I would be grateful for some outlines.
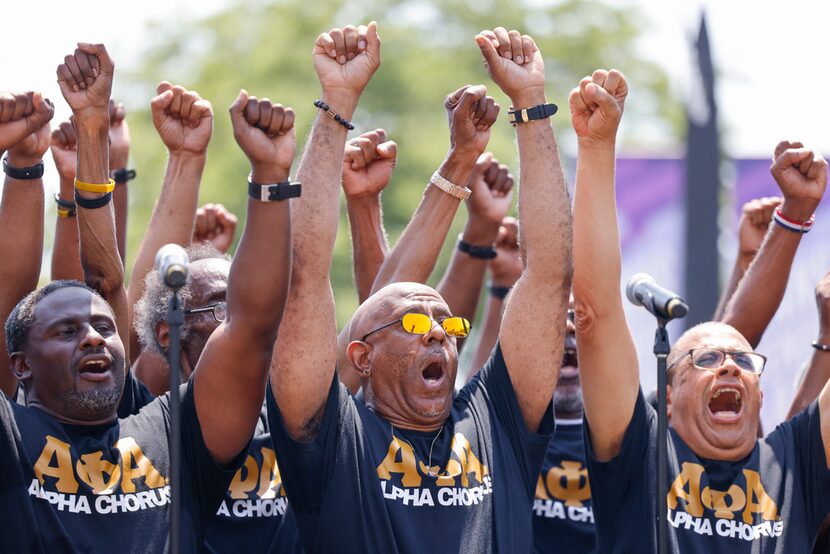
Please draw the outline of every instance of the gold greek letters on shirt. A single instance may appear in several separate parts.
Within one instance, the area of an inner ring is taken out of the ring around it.
[[[563,460],[560,465],[551,467],[546,474],[540,474],[537,483],[535,498],[547,500],[553,498],[564,502],[565,506],[584,507],[583,502],[591,498],[591,491],[588,479],[588,472],[581,462]]]
[[[428,468],[423,460],[417,460],[411,445],[406,441],[393,436],[388,449],[386,456],[377,468],[377,474],[380,479],[387,480],[391,479],[393,475],[401,475],[401,484],[405,487],[421,487],[422,476],[428,475],[430,471],[435,472],[438,468]],[[478,483],[482,483],[489,470],[475,455],[469,442],[462,433],[455,433],[450,446],[452,454],[444,471],[437,474],[436,485],[440,487],[449,487],[456,486],[456,480],[460,481],[462,487],[470,487],[470,476],[473,476]]]

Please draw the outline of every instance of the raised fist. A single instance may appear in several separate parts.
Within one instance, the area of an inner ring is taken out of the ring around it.
[[[380,65],[380,39],[377,33],[377,24],[373,21],[367,26],[362,25],[357,27],[350,25],[343,28],[335,28],[318,36],[313,49],[313,64],[324,92],[329,91],[345,92],[356,98],[362,93],[374,73]],[[336,110],[338,106],[332,106]]]
[[[109,161],[111,170],[126,168],[129,156],[130,140],[129,128],[125,119],[126,111],[123,104],[110,100],[109,105],[109,115],[110,119],[109,136],[110,147]]]
[[[514,30],[508,31],[501,26],[491,30],[484,30],[474,37],[484,59],[484,64],[491,78],[514,103],[517,108],[527,108],[524,98],[544,99],[545,72],[543,58],[533,39]]]
[[[48,147],[49,122],[54,114],[54,106],[49,100],[42,97],[41,93],[29,91],[21,93],[6,93],[0,94],[0,154],[19,144],[21,148],[17,153],[21,155],[27,155],[35,161],[39,160]],[[44,149],[43,144],[44,137],[46,144]],[[39,150],[41,155],[36,155]]]
[[[291,108],[285,108],[280,104],[275,104],[266,98],[260,99],[250,96],[245,90],[241,90],[238,97],[229,108],[235,139],[250,161],[254,175],[260,174],[268,176],[266,180],[270,181],[274,174],[284,175],[281,180],[287,178],[295,154],[296,144],[294,126],[295,114]]]
[[[382,128],[363,134],[347,143],[344,153],[342,176],[343,189],[347,197],[354,198],[377,195],[388,185],[396,163],[397,146],[395,142],[386,140],[386,133]]]
[[[165,145],[171,153],[197,154],[201,155],[205,154],[213,129],[213,110],[210,102],[201,98],[197,92],[187,90],[180,86],[164,81],[158,84],[157,91],[158,95],[151,100],[151,109],[154,126]]]
[[[574,129],[580,141],[599,142],[614,142],[623,111],[625,99],[628,93],[628,86],[624,75],[616,69],[609,70],[597,69],[592,76],[583,78],[578,86],[571,91],[569,99],[572,123]]]
[[[514,179],[507,166],[498,162],[489,151],[480,156],[467,184],[472,193],[469,199],[466,203],[470,218],[479,218],[494,225],[500,225],[511,207]]]
[[[76,176],[77,152],[77,138],[74,126],[72,120],[61,123],[52,133],[51,140],[51,150],[52,156],[62,183],[73,183]]]
[[[226,209],[222,204],[206,204],[197,210],[196,215],[192,244],[197,245],[204,243],[208,243],[222,253],[227,253],[233,242],[237,221],[237,217]]]
[[[487,90],[484,85],[467,85],[446,96],[444,104],[449,120],[451,148],[457,152],[470,152],[477,158],[486,148],[489,141],[491,127],[497,118],[500,108],[491,97],[486,95]]]
[[[496,242],[496,248],[497,256],[490,261],[491,278],[494,286],[512,286],[517,282],[523,271],[523,267],[518,240],[518,221],[512,217],[505,217],[502,221]]]
[[[827,163],[818,152],[804,148],[802,143],[796,142],[782,141],[776,147],[770,170],[780,189],[784,198],[781,208],[782,213],[788,218],[799,221],[807,221],[814,212],[825,191],[827,179]]]
[[[748,258],[754,257],[760,248],[772,220],[774,210],[782,203],[782,197],[765,197],[751,200],[744,205],[739,223],[739,255]]]
[[[57,69],[58,84],[64,97],[71,108],[74,114],[78,115],[89,110],[102,110],[105,114],[108,109],[114,72],[114,64],[103,44],[78,43],[78,47],[73,54],[67,55]]]

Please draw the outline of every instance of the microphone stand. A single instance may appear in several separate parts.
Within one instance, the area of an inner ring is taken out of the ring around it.
[[[668,320],[658,317],[653,351],[657,359],[657,398],[658,402],[657,459],[657,495],[658,499],[657,512],[658,536],[658,554],[668,554],[667,489],[667,440],[667,357],[670,351],[669,339],[666,327]]]
[[[167,320],[169,328],[170,344],[168,352],[168,360],[170,375],[170,438],[169,442],[170,460],[170,469],[169,474],[171,501],[169,545],[171,554],[180,554],[181,483],[180,476],[181,452],[180,407],[181,361],[180,357],[181,347],[180,328],[184,321],[184,314],[178,294],[178,288],[170,287],[172,292],[168,307]]]

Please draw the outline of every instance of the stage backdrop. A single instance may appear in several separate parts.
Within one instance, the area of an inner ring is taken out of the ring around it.
[[[617,163],[617,196],[623,257],[621,290],[631,275],[640,272],[649,273],[662,285],[683,294],[685,262],[684,159],[656,159],[622,158]],[[814,286],[830,268],[830,250],[826,246],[830,233],[830,209],[826,202],[817,210],[815,229],[804,237],[795,260],[786,295],[757,350],[770,358],[761,380],[764,399],[762,418],[765,431],[771,431],[785,416],[801,373],[812,354],[811,341],[817,337],[818,317],[814,297]],[[737,225],[742,205],[752,198],[778,195],[778,189],[769,172],[770,161],[766,159],[741,159],[726,163],[723,182],[726,191],[720,216],[721,283],[725,281],[733,266],[737,249]],[[646,393],[656,387],[656,362],[652,352],[655,326],[654,318],[642,308],[636,307],[625,301],[626,313],[638,351],[643,389]],[[668,327],[672,343],[683,331],[683,322],[672,322]],[[700,225],[716,225],[716,218],[700,215]]]

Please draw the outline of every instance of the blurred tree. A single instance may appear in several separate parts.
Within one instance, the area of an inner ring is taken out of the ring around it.
[[[216,120],[200,201],[220,202],[245,219],[247,165],[233,138],[226,109],[241,88],[296,109],[299,141],[301,145],[315,113],[311,102],[319,96],[319,86],[312,67],[310,52],[317,34],[332,27],[377,20],[382,41],[382,65],[366,91],[354,119],[357,128],[353,134],[381,127],[399,144],[398,164],[392,182],[383,195],[385,224],[394,242],[420,199],[426,181],[445,153],[448,142],[446,118],[442,105],[445,94],[465,84],[484,83],[505,111],[510,103],[488,79],[472,36],[479,30],[499,25],[533,34],[546,58],[549,99],[561,107],[554,120],[562,141],[569,135],[567,92],[596,67],[618,67],[627,74],[637,100],[627,104],[629,128],[646,119],[670,126],[678,137],[682,126],[680,106],[671,96],[666,73],[637,53],[638,29],[645,24],[640,14],[630,8],[614,8],[593,0],[566,0],[549,4],[508,0],[280,0],[268,2],[250,0],[236,3],[203,21],[161,21],[147,32],[149,48],[140,67],[126,75],[129,86],[121,95],[133,106],[128,119],[134,133],[133,162],[140,172],[140,182],[131,188],[130,253],[135,252],[159,190],[164,168],[165,152],[154,132],[147,107],[157,82],[164,79],[194,89],[215,104]],[[344,324],[358,303],[352,282],[348,226],[343,216],[332,269],[340,325]],[[492,135],[490,149],[518,175],[512,131],[503,114]],[[443,270],[452,240],[448,242],[434,279]],[[467,213],[462,209],[454,230],[457,234]]]

